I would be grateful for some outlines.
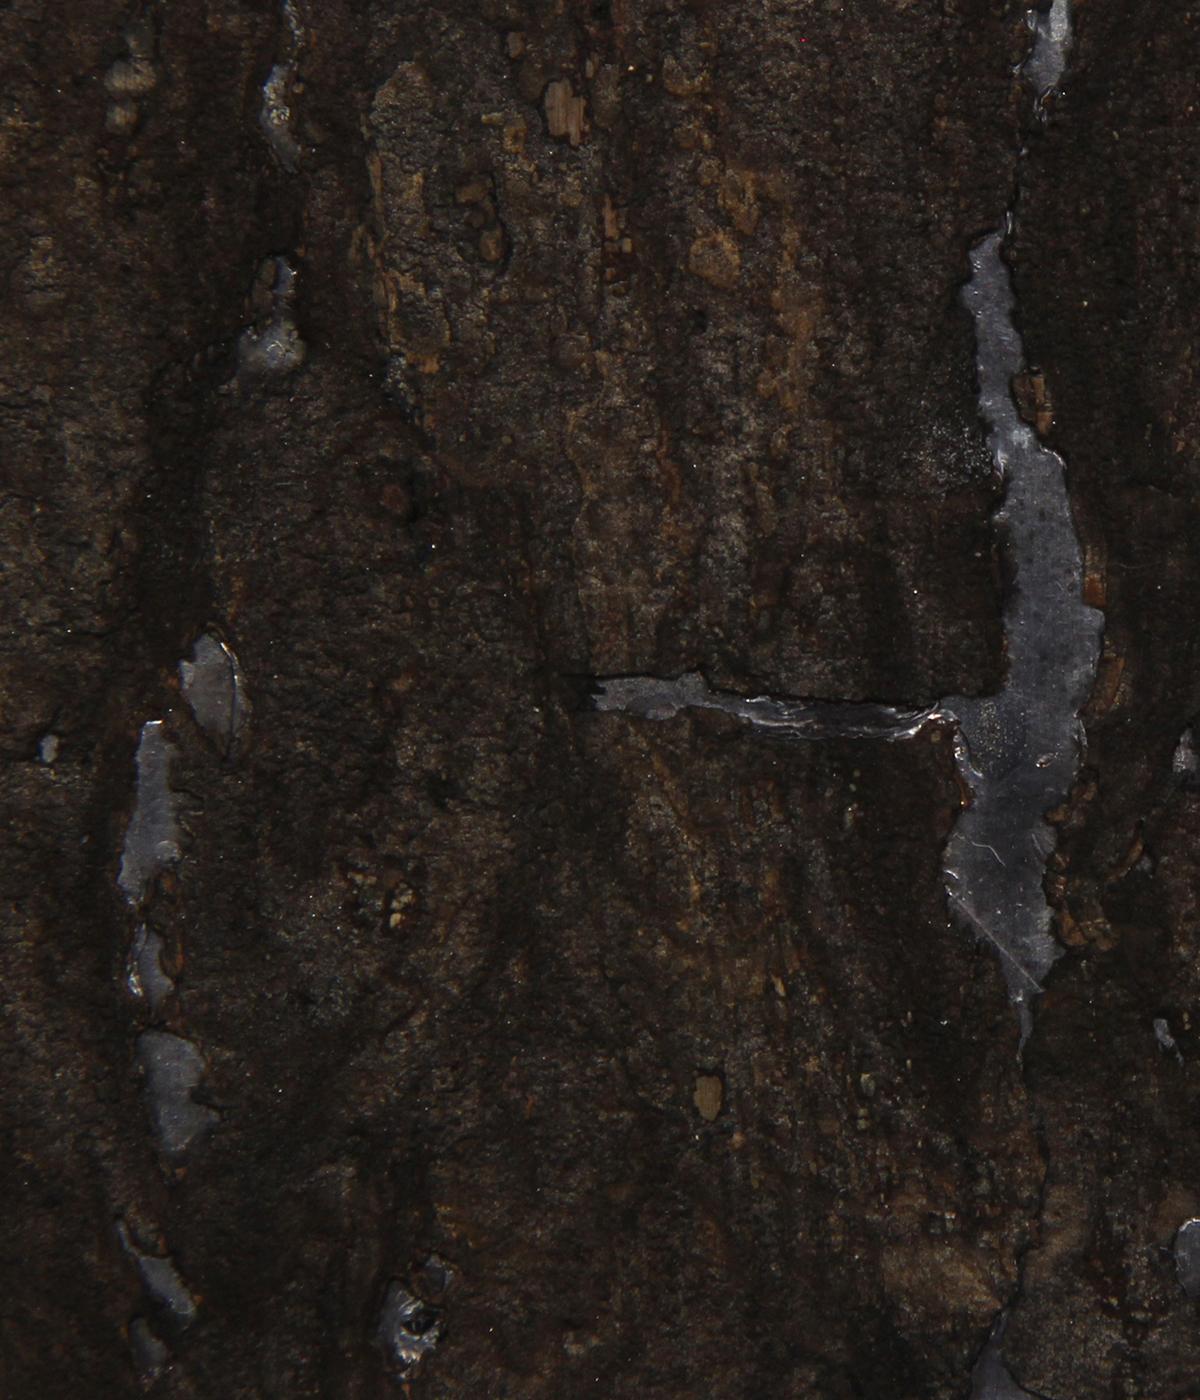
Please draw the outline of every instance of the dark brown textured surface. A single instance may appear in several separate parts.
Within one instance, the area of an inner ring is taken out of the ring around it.
[[[1185,4],[1153,15],[1141,8],[1091,2],[1079,8],[1073,69],[1049,127],[1033,140],[1016,241],[1017,282],[1028,358],[1050,370],[1056,423],[1049,440],[1067,459],[1084,543],[1105,596],[1106,653],[1086,719],[1090,760],[1064,838],[1062,884],[1074,953],[1051,978],[1030,1060],[1030,1077],[1049,1165],[1039,1244],[1031,1254],[1005,1346],[1027,1384],[1054,1397],[1192,1396],[1200,1376],[1200,1338],[1195,1307],[1176,1284],[1167,1248],[1179,1223],[1198,1213],[1196,1037],[1196,902],[1199,880],[1194,772],[1172,773],[1172,754],[1200,705],[1194,619],[1200,560],[1197,550],[1196,268],[1187,250],[1196,221],[1195,104],[1189,77],[1200,60],[1200,10]],[[1165,1019],[1183,1060],[1152,1044],[1153,1019]]]
[[[948,923],[939,859],[960,795],[943,730],[900,744],[787,745],[702,713],[655,725],[587,709],[589,675],[700,669],[727,689],[916,703],[994,688],[1002,675],[999,580],[987,516],[997,501],[974,401],[972,326],[957,302],[970,244],[1004,218],[1028,103],[1012,73],[1027,44],[1021,5],[604,3],[296,5],[295,172],[274,160],[259,123],[262,85],[286,45],[286,17],[271,6],[75,4],[11,4],[0,13],[0,203],[4,815],[0,1392],[7,1396],[139,1394],[128,1329],[144,1317],[171,1348],[153,1394],[181,1397],[389,1395],[400,1387],[376,1332],[391,1280],[438,1308],[443,1334],[408,1378],[414,1396],[965,1397],[973,1359],[1006,1304],[1013,1369],[1057,1400],[1192,1395],[1198,1332],[1168,1253],[1175,1226],[1200,1209],[1195,1130],[1196,792],[1171,772],[1171,753],[1195,710],[1194,120],[1192,7],[1145,13],[1122,0],[1081,3],[1073,78],[1023,166],[1016,252],[1022,330],[1051,395],[1111,651],[1089,713],[1090,766],[1067,820],[1061,885],[1071,949],[1043,1002],[1023,1071],[999,968]],[[177,989],[153,1018],[124,986],[133,921],[116,885],[141,724],[167,717],[185,853],[149,899]],[[194,1040],[209,1066],[199,1095],[221,1118],[176,1171],[158,1158],[133,1047],[150,1023]],[[174,671],[206,628],[236,649],[253,714],[228,759],[193,725]],[[270,308],[255,278],[277,256],[294,266],[302,367],[256,375],[239,359],[239,336]],[[155,1308],[118,1236],[118,1220],[148,1253],[169,1253],[199,1306],[186,1330]],[[139,49],[146,68],[119,119],[104,78]],[[1156,1046],[1153,1018],[1167,1017],[1184,1063]]]

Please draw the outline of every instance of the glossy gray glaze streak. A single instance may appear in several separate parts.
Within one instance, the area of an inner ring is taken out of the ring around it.
[[[291,305],[295,291],[296,273],[285,257],[278,256],[266,261],[260,275],[269,279],[269,290],[265,296],[270,309],[257,322],[242,333],[238,345],[239,370],[253,376],[287,374],[300,367],[306,358],[307,349],[292,316]]]
[[[718,710],[760,728],[803,739],[860,738],[904,739],[914,736],[924,724],[945,717],[938,709],[907,710],[871,703],[781,700],[767,697],[745,698],[712,690],[699,673],[690,673],[670,681],[647,676],[606,678],[599,682],[593,706],[601,712],[623,711],[648,719],[667,719],[686,709]]]
[[[157,934],[143,925],[138,925],[130,952],[127,971],[127,985],[134,996],[145,1000],[152,1014],[157,1014],[166,998],[174,989],[175,983],[162,966],[163,943]]]
[[[984,937],[999,952],[1011,996],[1018,1007],[1024,1036],[1030,1027],[1029,1003],[1061,950],[1051,935],[1051,914],[1043,888],[1046,861],[1056,841],[1044,815],[1065,800],[1077,772],[1083,744],[1078,715],[1089,693],[1100,654],[1103,615],[1083,602],[1083,564],[1060,457],[1043,446],[1017,413],[1010,386],[1023,367],[1022,345],[1014,326],[1011,280],[1001,252],[1002,234],[986,237],[971,253],[972,276],[962,295],[975,323],[981,413],[989,427],[989,445],[1006,490],[1003,505],[996,518],[1011,579],[1004,613],[1007,671],[1001,691],[990,697],[955,697],[943,703],[959,720],[964,762],[973,800],[952,831],[945,855],[946,882],[952,908],[968,928]]]
[[[134,810],[126,831],[117,883],[134,909],[144,902],[154,877],[162,870],[178,861],[181,855],[174,799],[169,786],[170,766],[175,750],[167,737],[164,721],[150,721],[143,726],[136,755],[136,793]]]
[[[263,86],[263,96],[259,116],[259,125],[276,158],[285,170],[292,174],[298,169],[302,152],[294,134],[294,114],[292,106],[296,81],[296,59],[303,37],[296,12],[291,0],[284,0],[281,13],[283,21],[279,59],[272,68]]]
[[[179,1325],[186,1327],[194,1321],[197,1313],[197,1303],[171,1258],[149,1253],[140,1249],[131,1236],[128,1228],[123,1220],[117,1223],[117,1233],[125,1250],[134,1262],[147,1293],[154,1303],[166,1310]]]
[[[1003,1360],[1002,1343],[1008,1317],[1002,1316],[991,1335],[972,1372],[971,1400],[1040,1400],[1034,1393],[1026,1390],[1016,1383]]]
[[[198,725],[226,754],[231,750],[244,722],[247,708],[240,670],[235,655],[227,645],[209,634],[203,634],[194,644],[192,661],[181,661],[179,668],[183,694]]]
[[[1152,1027],[1155,1038],[1160,1049],[1164,1053],[1172,1054],[1181,1066],[1183,1063],[1183,1057],[1177,1043],[1170,1030],[1169,1023],[1166,1018],[1160,1018],[1153,1019]]]
[[[142,1254],[138,1259],[138,1268],[150,1296],[169,1311],[174,1318],[184,1326],[189,1325],[195,1318],[197,1307],[193,1296],[185,1284],[171,1259]]]
[[[1200,1300],[1200,1219],[1192,1218],[1182,1224],[1176,1234],[1173,1247],[1176,1270],[1180,1285],[1191,1300]]]
[[[1192,729],[1190,727],[1184,731],[1174,752],[1172,760],[1172,773],[1184,781],[1194,780],[1200,773],[1200,757],[1197,753]]]
[[[151,1385],[156,1381],[169,1360],[168,1348],[156,1335],[145,1318],[137,1317],[130,1323],[129,1332],[130,1347],[139,1378],[144,1385]]]
[[[1047,11],[1032,9],[1028,12],[1029,23],[1034,32],[1034,40],[1030,55],[1023,66],[1022,75],[1034,92],[1039,106],[1042,98],[1059,85],[1065,69],[1072,41],[1072,32],[1070,0],[1055,0]]]
[[[161,1150],[166,1157],[176,1160],[185,1155],[196,1139],[219,1120],[215,1111],[193,1101],[192,1094],[203,1078],[206,1062],[191,1041],[167,1032],[152,1030],[141,1033],[137,1040],[137,1055],[146,1078],[146,1096],[152,1122]]]
[[[377,1334],[379,1342],[394,1370],[402,1375],[411,1371],[439,1343],[441,1326],[437,1313],[411,1294],[395,1279],[388,1286],[380,1316]]]

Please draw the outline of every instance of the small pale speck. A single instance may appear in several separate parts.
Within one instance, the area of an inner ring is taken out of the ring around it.
[[[705,1121],[712,1122],[719,1116],[723,1101],[723,1082],[718,1076],[701,1075],[696,1077],[693,1095],[693,1101],[698,1112]]]

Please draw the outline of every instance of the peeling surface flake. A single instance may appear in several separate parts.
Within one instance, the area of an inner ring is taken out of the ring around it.
[[[166,735],[164,721],[149,721],[143,726],[136,757],[137,779],[134,811],[126,831],[118,880],[119,885],[129,903],[136,909],[144,902],[154,877],[162,870],[178,861],[181,855],[174,800],[169,785],[169,769],[175,750]]]
[[[193,1043],[183,1038],[164,1031],[145,1031],[137,1039],[138,1057],[145,1074],[147,1101],[155,1131],[164,1155],[175,1160],[184,1155],[198,1137],[218,1121],[217,1112],[193,1101],[192,1092],[201,1082],[205,1068],[204,1059]]]

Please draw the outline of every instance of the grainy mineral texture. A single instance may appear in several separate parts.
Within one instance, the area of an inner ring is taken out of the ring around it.
[[[915,1400],[1040,1393],[1058,1400],[1185,1400],[1200,1374],[1192,1234],[1199,1212],[1200,778],[1189,730],[1200,704],[1200,399],[1195,373],[1198,7],[1078,0],[1066,75],[1038,109],[1020,70],[1035,33],[1019,0],[373,0],[15,1],[0,7],[0,806],[6,839],[0,870],[0,1396],[167,1398]],[[1086,711],[1085,765],[1052,824],[1046,891],[1062,953],[1022,1048],[1001,965],[948,911],[944,849],[968,794],[939,699],[999,693],[1014,580],[995,517],[1004,492],[979,410],[975,329],[961,298],[974,246],[1003,229],[1027,363],[1013,388],[1019,411],[1063,460],[1091,606],[1104,609],[1104,653]],[[809,742],[738,717],[756,695],[816,713],[933,715],[893,742],[835,731]],[[733,699],[654,718],[594,703],[601,679],[640,676]]]

